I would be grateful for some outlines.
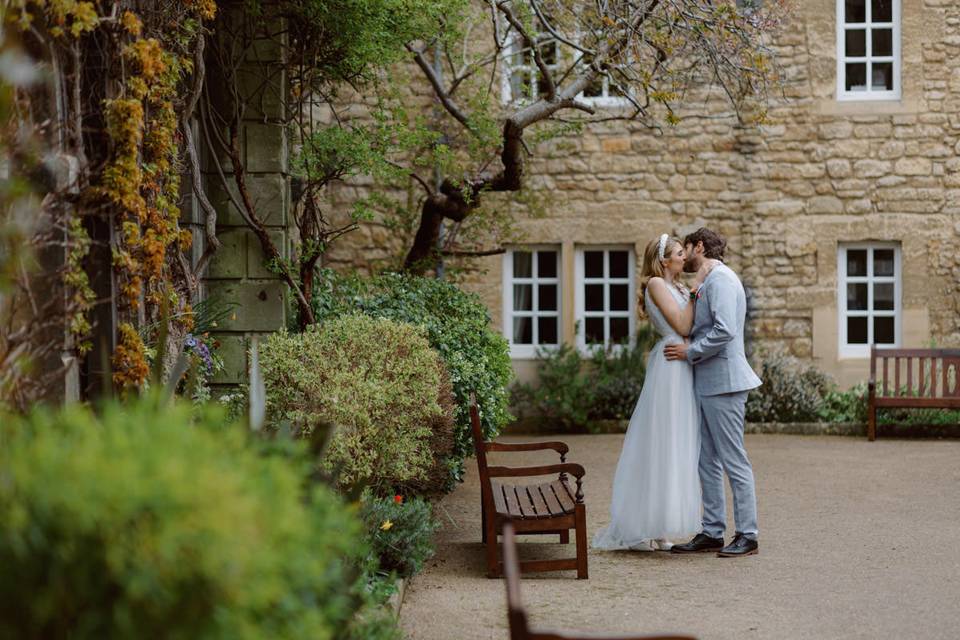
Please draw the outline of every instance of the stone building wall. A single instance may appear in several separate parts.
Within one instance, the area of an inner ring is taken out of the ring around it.
[[[574,340],[574,254],[577,246],[631,243],[639,257],[650,239],[664,232],[681,235],[702,225],[717,229],[729,239],[728,264],[740,273],[749,295],[751,341],[754,353],[784,351],[816,364],[846,386],[867,378],[868,360],[839,357],[837,271],[838,243],[860,241],[897,241],[902,247],[902,346],[960,345],[960,169],[960,4],[943,0],[902,0],[902,100],[889,102],[838,102],[836,98],[836,29],[834,0],[796,3],[798,13],[776,44],[786,79],[783,96],[770,111],[770,123],[758,128],[740,127],[719,98],[697,106],[699,115],[657,135],[637,123],[617,122],[594,125],[582,134],[542,143],[525,173],[552,195],[547,216],[520,222],[526,243],[556,245],[561,248],[562,333],[566,341]],[[497,326],[502,326],[503,288],[500,255],[482,259],[479,270],[468,276],[464,285],[480,294],[488,305]],[[331,264],[369,269],[368,257],[384,251],[375,226],[341,240],[330,256]],[[531,376],[536,362],[517,359],[514,365],[521,379]],[[350,196],[361,192],[365,185],[351,185]]]

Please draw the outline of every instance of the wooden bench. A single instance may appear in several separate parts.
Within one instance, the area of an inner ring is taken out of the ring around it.
[[[507,595],[508,617],[511,640],[697,640],[690,636],[646,636],[611,634],[582,634],[551,631],[534,631],[529,628],[526,613],[520,597],[520,565],[517,553],[513,524],[507,521],[503,526],[503,562]]]
[[[870,377],[868,387],[868,439],[872,442],[876,437],[876,412],[878,408],[960,408],[960,349],[890,349],[871,347]],[[878,372],[883,374],[878,381]]]
[[[578,579],[588,579],[586,524],[585,506],[583,502],[582,481],[585,471],[581,465],[564,461],[570,448],[563,442],[534,442],[509,444],[485,441],[480,424],[479,411],[475,397],[471,395],[471,423],[481,487],[482,540],[486,547],[487,573],[489,577],[498,577],[502,574],[497,537],[505,522],[512,521],[517,532],[524,534],[558,534],[560,543],[569,544],[569,529],[575,529],[576,556],[572,558],[526,561],[519,564],[522,571],[548,571],[576,569]],[[541,466],[515,468],[500,466],[487,466],[486,452],[519,452],[551,449],[560,454],[561,463]],[[553,481],[532,485],[517,485],[501,482],[501,478],[534,477],[556,475]],[[575,477],[575,488],[570,485],[569,476]]]

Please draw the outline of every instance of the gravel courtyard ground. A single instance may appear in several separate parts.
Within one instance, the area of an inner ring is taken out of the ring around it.
[[[558,629],[650,633],[660,631],[691,633],[704,639],[797,638],[877,638],[960,639],[960,441],[916,440],[879,440],[873,443],[854,438],[771,435],[749,435],[746,440],[757,478],[761,535],[759,556],[723,560],[712,555],[676,556],[665,553],[590,552],[590,580],[577,581],[574,572],[527,575],[521,583],[532,626]],[[474,462],[466,482],[441,503],[437,553],[426,570],[411,581],[401,613],[402,627],[411,640],[508,639],[503,581],[484,578],[483,552],[480,543],[480,494]],[[589,537],[607,522],[612,476],[622,442],[622,435],[562,436],[572,449],[568,459],[585,465]],[[521,557],[555,557],[572,554],[573,546],[521,537]],[[498,454],[490,462],[517,466],[557,461],[554,453]],[[526,437],[507,437],[504,441],[524,441]]]

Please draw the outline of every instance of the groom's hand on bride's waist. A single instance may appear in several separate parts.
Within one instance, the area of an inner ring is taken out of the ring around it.
[[[672,344],[664,346],[664,354],[667,360],[685,360],[689,346],[688,342],[684,342],[679,344]]]

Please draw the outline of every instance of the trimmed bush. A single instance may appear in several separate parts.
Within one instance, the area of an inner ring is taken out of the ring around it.
[[[275,428],[287,421],[305,436],[326,424],[336,425],[321,465],[327,472],[334,473],[341,487],[369,486],[378,494],[392,494],[399,488],[413,487],[425,490],[446,484],[449,473],[445,462],[453,447],[451,389],[440,359],[418,327],[360,315],[349,315],[323,322],[300,334],[278,333],[270,336],[261,348],[260,365],[267,392],[267,417]]]
[[[350,567],[364,556],[360,523],[328,488],[306,483],[311,467],[300,446],[288,447],[284,456],[270,455],[238,426],[223,428],[223,411],[140,399],[127,405],[107,405],[99,417],[77,405],[56,413],[38,412],[24,418],[4,416],[0,426],[0,637],[35,638],[342,638],[362,600],[351,586],[357,578]]]
[[[811,365],[804,365],[791,356],[775,355],[764,359],[760,376],[764,384],[749,393],[746,405],[746,420],[752,422],[813,422],[818,421],[824,398],[834,387],[831,378]]]
[[[325,269],[317,276],[313,300],[314,312],[319,323],[348,314],[355,313],[412,324],[423,328],[430,343],[444,361],[456,399],[454,453],[448,460],[450,479],[448,490],[453,488],[455,480],[462,480],[464,459],[474,454],[470,432],[469,394],[475,391],[481,411],[481,424],[486,437],[493,438],[514,418],[509,414],[507,388],[513,374],[507,341],[490,325],[489,312],[476,295],[466,293],[451,283],[436,279],[396,274],[385,274],[369,279],[339,275]]]

